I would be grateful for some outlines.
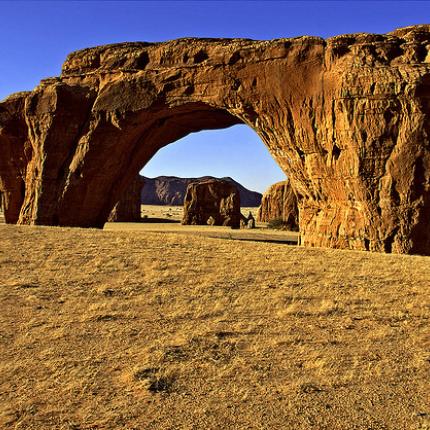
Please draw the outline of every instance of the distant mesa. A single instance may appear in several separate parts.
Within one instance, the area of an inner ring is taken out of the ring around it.
[[[174,176],[159,176],[154,178],[150,178],[143,176],[144,185],[141,191],[141,203],[149,205],[161,205],[182,206],[186,194],[187,186],[191,183],[205,182],[211,180],[221,180],[229,182],[235,186],[239,192],[241,205],[243,207],[257,207],[261,204],[262,194],[254,191],[249,190],[239,183],[230,177],[216,178],[211,176],[207,176],[195,178],[182,178]]]

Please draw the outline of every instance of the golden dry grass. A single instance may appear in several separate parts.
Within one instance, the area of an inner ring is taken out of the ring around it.
[[[190,234],[108,231],[38,227],[0,226],[0,429],[12,429],[410,429],[430,429],[430,341],[429,258],[303,248],[279,244],[213,239]]]
[[[111,231],[136,231],[172,233],[199,235],[205,237],[244,240],[266,241],[292,243],[297,244],[298,240],[298,233],[296,232],[277,230],[267,228],[267,223],[258,222],[255,229],[231,229],[230,227],[202,225],[181,225],[180,220],[182,219],[183,207],[175,206],[160,206],[142,205],[142,216],[148,216],[148,220],[136,223],[124,223],[118,222],[106,223],[104,229]],[[242,213],[247,216],[250,211],[256,219],[256,213],[258,208],[241,208]],[[148,222],[154,220],[157,222]]]
[[[146,216],[150,218],[164,218],[174,220],[181,220],[183,215],[183,206],[153,205],[141,205],[141,212],[142,216]],[[250,211],[255,218],[257,218],[257,213],[258,207],[241,207],[241,211],[243,215],[247,216]]]

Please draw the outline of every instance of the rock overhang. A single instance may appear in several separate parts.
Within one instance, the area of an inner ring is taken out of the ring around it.
[[[405,252],[430,253],[430,237],[426,221],[430,206],[429,181],[430,161],[428,151],[429,124],[430,24],[398,29],[385,35],[360,33],[324,38],[307,36],[265,41],[242,39],[182,39],[157,43],[129,42],[85,49],[69,54],[60,77],[45,79],[33,92],[15,95],[17,100],[28,100],[17,114],[29,128],[28,139],[35,152],[27,166],[26,199],[21,208],[20,223],[51,223],[63,225],[101,225],[110,205],[90,196],[90,187],[102,194],[102,189],[119,191],[128,182],[120,180],[127,166],[138,171],[132,155],[142,162],[158,148],[185,133],[242,122],[254,128],[280,165],[291,178],[291,183],[300,198],[302,244],[311,245]],[[0,146],[9,148],[22,138],[3,133],[0,123]],[[68,206],[81,204],[89,206],[76,219],[66,214]],[[116,173],[104,183],[99,166],[107,166]],[[13,105],[11,97],[1,104],[0,108]],[[53,197],[45,197],[51,186],[59,189],[50,193]],[[51,164],[59,163],[53,171],[46,171]],[[67,130],[64,126],[65,121],[71,124]]]

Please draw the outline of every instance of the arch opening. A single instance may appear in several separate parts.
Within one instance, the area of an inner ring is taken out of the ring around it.
[[[132,222],[141,221],[141,214],[148,222],[182,220],[182,209],[188,183],[216,179],[223,179],[230,183],[238,190],[243,214],[248,215],[251,210],[256,219],[263,194],[274,183],[285,181],[286,177],[256,132],[250,127],[242,123],[224,128],[207,129],[190,133],[182,138],[164,146],[158,150],[127,188],[109,216],[110,221]],[[169,208],[167,213],[163,206],[181,206],[181,208]],[[144,205],[142,213],[140,203]]]

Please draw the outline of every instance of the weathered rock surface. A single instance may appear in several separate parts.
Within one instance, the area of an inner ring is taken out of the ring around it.
[[[184,203],[184,211],[182,224],[187,225],[205,225],[230,226],[233,228],[239,228],[241,215],[240,210],[240,196],[238,190],[230,182],[222,180],[211,179],[206,181],[201,181],[194,183],[188,185]]]
[[[23,204],[26,186],[27,166],[32,158],[32,148],[26,123],[24,110],[25,106],[25,100],[29,93],[23,92],[12,95],[0,103],[0,192],[2,195],[4,216],[6,223],[17,223]],[[30,175],[27,179],[27,184],[34,183],[34,178]]]
[[[241,205],[247,207],[256,207],[260,205],[262,195],[257,192],[251,191],[229,177],[219,178],[215,178],[210,176],[206,176],[198,178],[181,178],[173,176],[160,176],[155,178],[151,178],[143,177],[145,182],[145,186],[142,190],[142,204],[157,205],[183,205],[184,200],[188,184],[198,182],[206,181],[212,179],[218,179],[225,180],[233,184],[239,190]]]
[[[261,222],[268,222],[275,219],[280,218],[285,222],[288,229],[292,231],[298,231],[299,227],[299,215],[298,211],[297,198],[293,190],[289,181],[285,180],[274,184],[263,194],[262,201],[257,213],[257,220]]]
[[[139,222],[141,219],[141,191],[144,184],[144,180],[139,174],[126,189],[122,194],[120,201],[115,205],[109,216],[108,221],[113,222]]]
[[[60,77],[45,80],[31,92],[10,98],[0,104],[0,188],[6,194],[7,220],[24,224],[38,224],[101,227],[129,182],[160,148],[190,133],[204,129],[223,128],[243,122],[255,130],[288,177],[299,199],[301,243],[307,246],[323,246],[393,252],[430,254],[430,25],[402,28],[385,35],[353,34],[324,39],[316,37],[256,41],[241,39],[183,39],[162,43],[125,43],[87,49],[69,54]]]

